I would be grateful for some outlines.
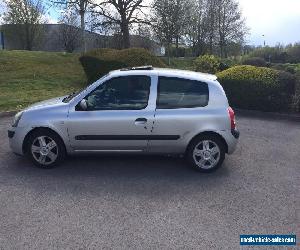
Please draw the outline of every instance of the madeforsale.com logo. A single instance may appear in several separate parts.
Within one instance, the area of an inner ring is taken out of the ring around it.
[[[296,235],[240,235],[240,245],[284,245],[289,246],[296,245]]]

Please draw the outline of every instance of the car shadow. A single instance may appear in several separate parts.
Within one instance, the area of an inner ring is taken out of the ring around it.
[[[54,192],[65,192],[93,194],[96,196],[101,192],[118,192],[125,195],[132,194],[138,195],[143,194],[153,195],[154,193],[158,193],[163,196],[171,194],[182,188],[188,189],[191,193],[212,188],[218,188],[229,181],[230,175],[229,167],[227,167],[226,160],[221,168],[212,173],[201,173],[191,169],[183,158],[177,157],[155,156],[107,155],[70,156],[64,163],[57,167],[52,169],[40,169],[35,167],[30,161],[23,157],[15,156],[11,156],[9,161],[7,171],[17,178],[21,178],[25,188],[33,188],[40,192],[44,189],[48,193],[50,189]]]

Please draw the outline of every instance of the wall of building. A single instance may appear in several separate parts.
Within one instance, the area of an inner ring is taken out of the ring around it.
[[[70,28],[74,30],[74,34],[78,34],[78,41],[75,47],[74,52],[80,52],[84,51],[83,43],[81,42],[82,36],[81,31],[79,28],[66,25],[67,24],[40,24],[39,27],[39,34],[35,40],[32,50],[41,51],[59,52],[66,51],[63,40],[61,34],[65,28]],[[119,48],[121,43],[119,36],[106,36],[98,34],[93,32],[85,31],[86,49],[89,50],[99,48]],[[20,31],[25,27],[9,24],[4,25],[0,26],[0,31],[2,31],[4,35],[4,49],[11,50],[22,50],[26,49],[22,40],[22,36],[20,36]],[[130,37],[132,47],[143,47],[150,50],[153,53],[159,56],[161,55],[161,47],[153,41],[149,39],[143,37],[137,36],[132,36]]]

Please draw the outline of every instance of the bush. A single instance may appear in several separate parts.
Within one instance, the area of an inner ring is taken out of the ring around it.
[[[243,61],[242,64],[245,65],[250,65],[260,67],[266,67],[267,65],[266,61],[262,58],[258,57],[251,57],[253,58],[248,58]]]
[[[219,66],[219,71],[222,71],[234,66],[238,65],[239,63],[238,64],[237,60],[229,58],[222,58]]]
[[[138,48],[132,48],[130,49],[119,50],[111,49],[98,49],[92,50],[84,54],[80,57],[80,61],[83,67],[88,79],[89,83],[93,82],[110,71],[126,67],[133,67],[138,66],[151,65],[157,67],[165,67],[165,64],[157,57],[152,54],[148,51],[144,49]]]
[[[213,55],[205,55],[197,57],[194,62],[195,71],[199,72],[215,74],[219,69],[220,63],[220,58],[217,57]]]
[[[295,94],[293,95],[291,107],[294,111],[299,112],[300,112],[300,71],[298,71],[295,75],[296,79]]]
[[[83,56],[79,58],[79,59],[81,63],[88,80],[88,83],[92,83],[99,79],[106,74],[111,71],[117,69],[124,68],[128,67],[128,65],[121,62],[115,61],[102,60],[97,58],[98,57],[87,56]]]
[[[267,68],[244,65],[245,66],[236,66],[217,74],[219,80],[227,94],[230,104],[235,107],[245,109],[267,111],[288,111],[290,107],[292,96],[295,91],[295,77],[287,72],[283,72]]]
[[[257,48],[254,51],[250,52],[249,57],[258,57],[262,58],[266,61],[269,61],[273,63],[286,63],[288,55],[283,46],[279,45],[278,45],[274,47],[269,47],[269,46]]]
[[[288,61],[292,63],[300,63],[300,43],[295,43],[297,44],[287,46]]]
[[[279,64],[271,64],[271,68],[278,70],[285,71],[292,74],[295,74],[297,70],[297,64],[291,64],[289,63],[283,64],[277,63]]]

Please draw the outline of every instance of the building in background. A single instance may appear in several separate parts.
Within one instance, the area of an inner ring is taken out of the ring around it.
[[[80,52],[84,51],[82,40],[82,32],[79,28],[65,24],[40,24],[33,27],[36,31],[34,37],[29,37],[32,41],[32,50],[37,51],[62,52],[62,51],[71,52]],[[0,26],[0,31],[2,35],[0,38],[0,44],[1,48],[9,50],[25,50],[27,46],[26,45],[28,32],[24,25],[5,24]],[[116,35],[112,36],[107,36],[96,33],[95,32],[85,31],[86,47],[87,50],[99,48],[113,48],[117,49],[122,48],[120,36]],[[154,54],[158,56],[163,56],[161,46],[154,41],[148,38],[135,35],[131,35],[130,39],[131,43],[131,47],[136,47],[148,49]]]
[[[4,34],[0,29],[0,50],[3,50],[4,48]]]

